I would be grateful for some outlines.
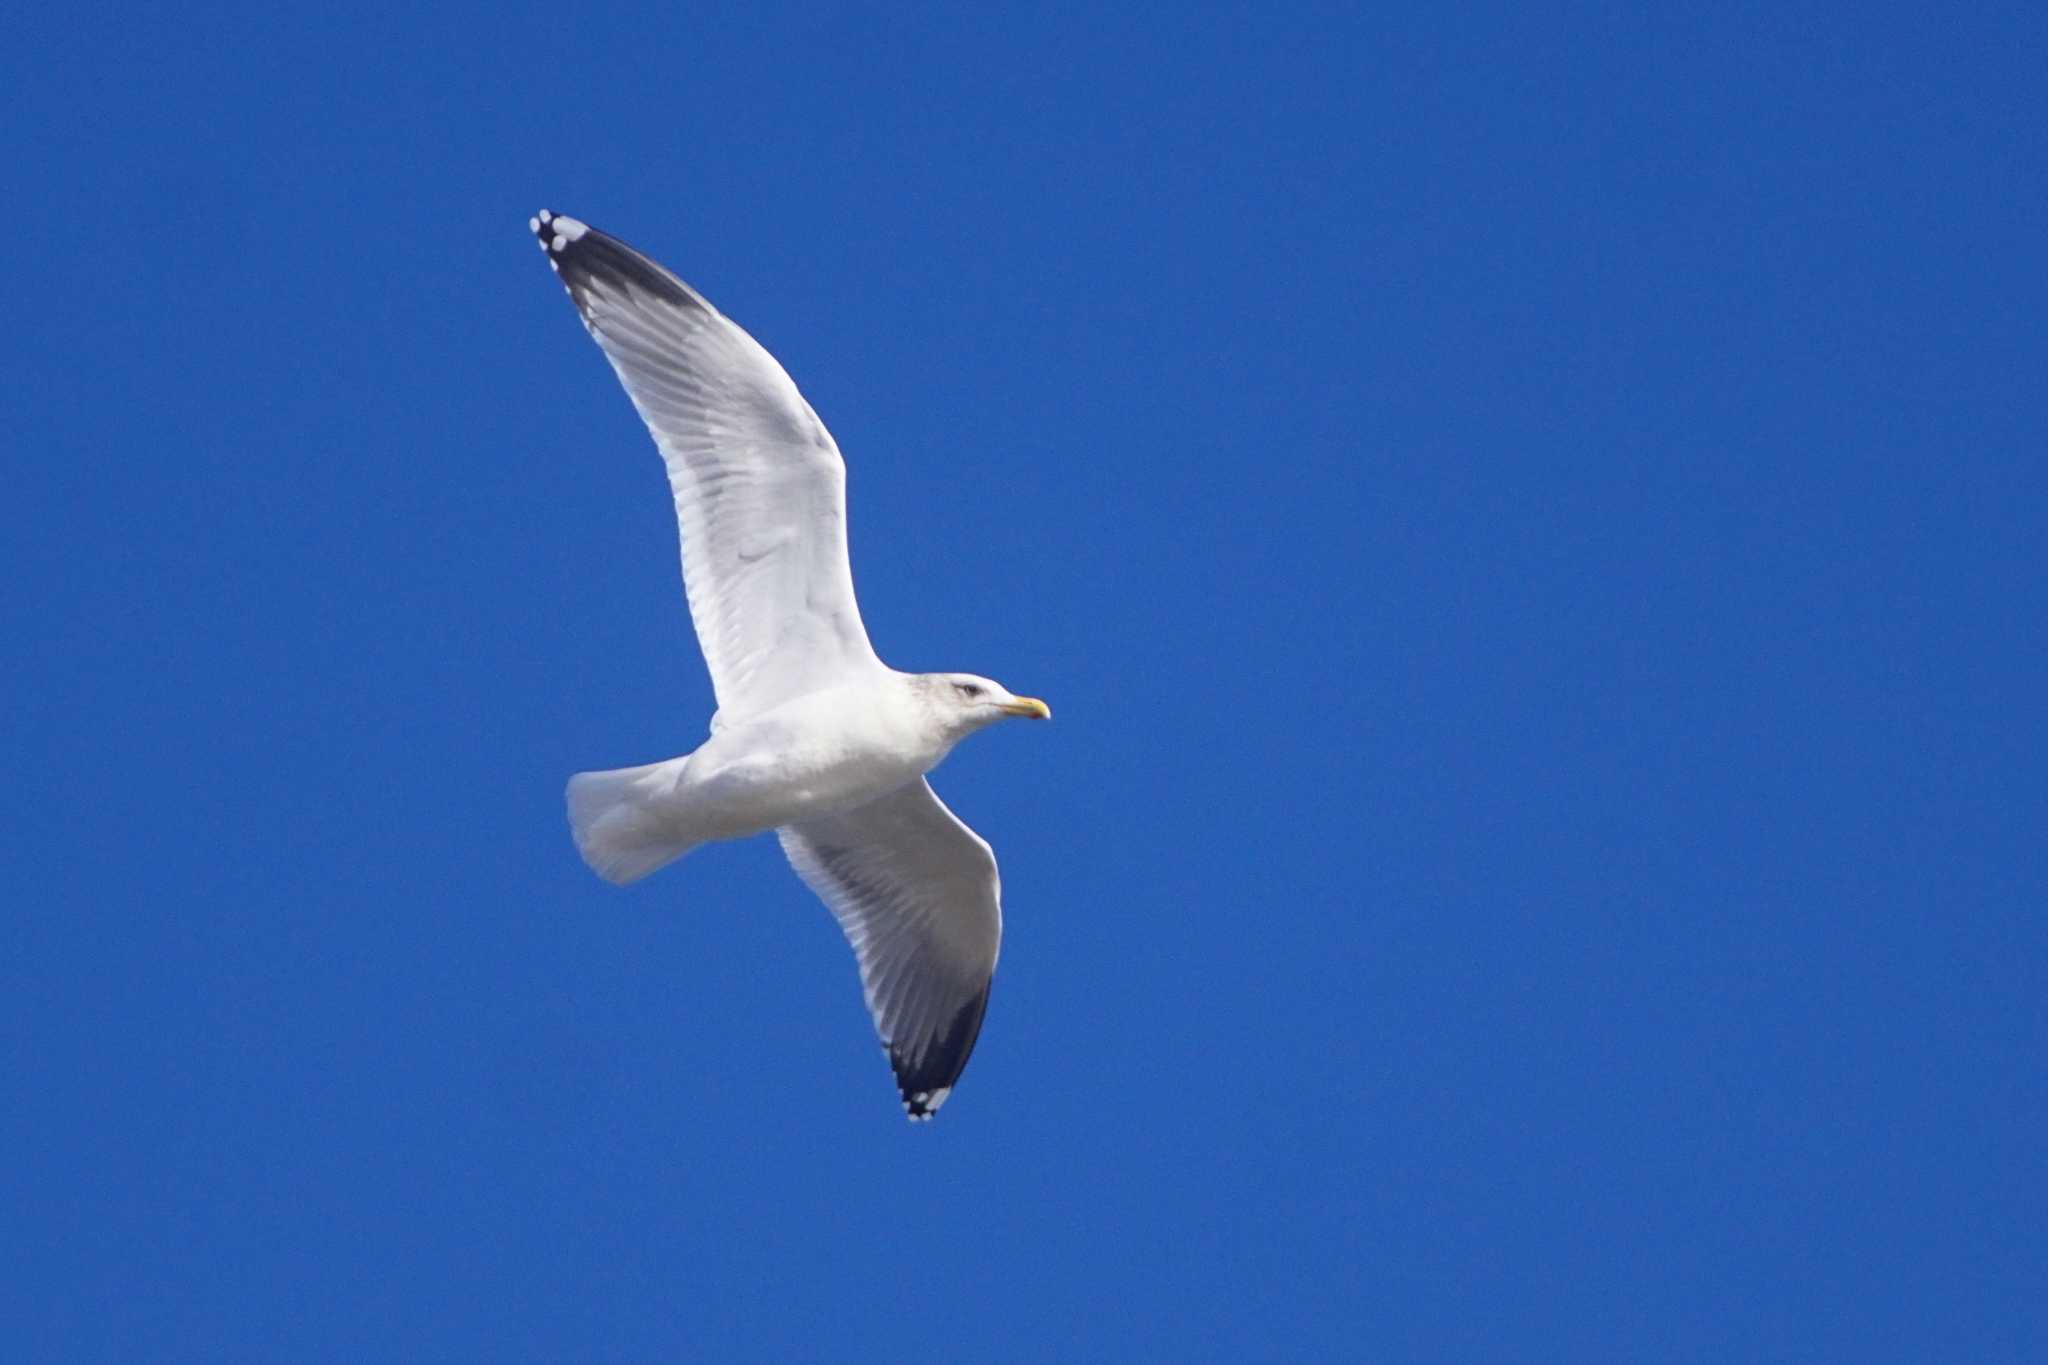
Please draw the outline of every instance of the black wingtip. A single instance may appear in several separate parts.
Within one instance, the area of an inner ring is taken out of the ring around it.
[[[529,219],[529,228],[550,264],[559,273],[559,257],[570,244],[582,236],[587,228],[577,220],[562,218],[558,227],[558,216],[546,209],[540,209],[537,214]]]
[[[892,1047],[887,1050],[908,1119],[914,1122],[928,1121],[948,1098],[974,1049],[985,1016],[990,992],[987,988],[960,1009],[942,1035],[930,1041],[914,1064]]]
[[[579,287],[594,282],[651,294],[667,302],[684,307],[709,307],[676,276],[637,250],[575,218],[543,209],[529,220],[529,227],[550,263],[574,294]]]

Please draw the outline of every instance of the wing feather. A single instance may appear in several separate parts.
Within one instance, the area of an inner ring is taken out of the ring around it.
[[[891,1063],[906,1110],[912,1119],[927,1119],[945,1101],[971,1055],[987,1005],[1001,937],[1000,882],[991,847],[957,818],[922,779],[862,807],[780,830],[781,843],[793,867],[833,913],[859,961],[865,1001]]]
[[[733,718],[756,713],[842,680],[850,672],[879,666],[859,615],[847,553],[844,463],[835,442],[780,365],[745,332],[669,271],[627,245],[577,220],[543,211],[530,224],[590,332],[604,352],[663,455],[678,518],[686,595],[721,712]]]

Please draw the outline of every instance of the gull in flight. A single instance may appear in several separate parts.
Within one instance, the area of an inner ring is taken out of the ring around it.
[[[967,735],[1008,717],[1050,718],[1048,706],[975,674],[904,674],[880,662],[858,614],[847,553],[844,463],[834,440],[783,369],[759,344],[674,275],[631,247],[573,218],[542,210],[529,226],[655,441],[665,463],[679,524],[685,593],[718,703],[707,741],[688,755],[642,766],[574,775],[566,793],[576,847],[593,870],[612,883],[633,883],[704,843],[775,831],[793,868],[833,913],[857,957],[865,998],[910,1119],[927,1120],[946,1100],[972,1052],[986,1009],[1001,936],[999,877],[990,846],[942,804],[924,777]]]

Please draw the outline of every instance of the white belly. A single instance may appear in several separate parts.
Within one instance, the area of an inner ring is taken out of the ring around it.
[[[712,839],[737,838],[864,804],[917,778],[937,763],[944,753],[925,743],[869,691],[861,689],[805,697],[749,722],[724,729],[689,757],[674,797],[689,810],[691,822]]]

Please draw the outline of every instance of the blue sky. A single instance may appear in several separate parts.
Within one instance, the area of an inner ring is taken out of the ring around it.
[[[1164,8],[967,18],[943,8],[369,6],[327,12],[19,9],[0,32],[9,179],[0,735],[0,997],[9,1353],[36,1360],[719,1359],[2026,1360],[2043,1351],[2044,673],[2044,20],[2029,7],[1581,6],[1418,12]],[[878,650],[899,667],[982,671],[1053,703],[1056,721],[978,737],[935,780],[1003,861],[1008,937],[980,1049],[937,1123],[903,1123],[842,941],[768,839],[709,850],[626,892],[579,865],[560,810],[565,776],[687,751],[712,709],[682,601],[660,463],[524,228],[540,206],[580,215],[663,259],[779,355],[846,451],[856,580]]]

